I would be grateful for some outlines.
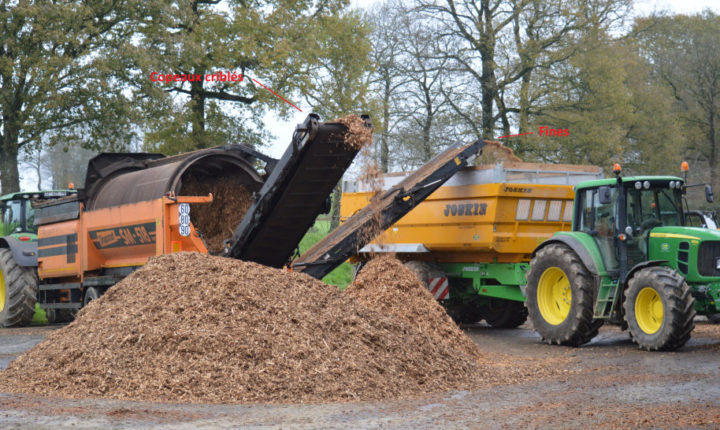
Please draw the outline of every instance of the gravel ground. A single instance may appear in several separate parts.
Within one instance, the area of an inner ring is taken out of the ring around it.
[[[288,405],[198,405],[102,400],[76,400],[0,394],[0,429],[59,427],[90,428],[234,428],[241,427],[264,428],[538,428],[574,428],[590,426],[601,428],[720,428],[720,328],[699,320],[693,338],[681,351],[669,353],[652,353],[640,351],[631,342],[628,335],[614,327],[604,327],[593,343],[577,349],[544,345],[527,325],[514,330],[497,330],[481,325],[466,327],[468,334],[482,349],[503,353],[520,363],[527,362],[529,357],[550,367],[560,363],[569,371],[562,376],[528,384],[511,384],[484,390],[451,392],[405,400],[379,402]],[[53,327],[0,330],[0,368],[41,340]]]

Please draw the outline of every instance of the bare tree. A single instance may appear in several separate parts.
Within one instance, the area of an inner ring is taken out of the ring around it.
[[[377,154],[381,171],[388,172],[390,167],[390,136],[396,126],[398,119],[396,106],[399,90],[406,82],[406,78],[402,72],[400,65],[401,46],[403,42],[401,37],[403,16],[406,11],[401,2],[394,0],[383,4],[371,11],[369,17],[374,26],[372,37],[373,47],[371,57],[374,68],[371,84],[376,93],[379,94],[380,116],[379,121],[375,121],[375,127],[379,134]]]

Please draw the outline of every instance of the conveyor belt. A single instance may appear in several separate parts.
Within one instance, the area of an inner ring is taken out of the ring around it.
[[[351,217],[344,223],[294,261],[293,269],[320,279],[357,252],[361,248],[374,239],[376,235],[386,230],[431,194],[471,160],[482,152],[486,142],[480,140],[468,145],[457,144],[437,156],[401,182],[371,200],[370,204]]]
[[[274,267],[281,267],[287,263],[304,235],[324,208],[328,198],[359,150],[348,145],[344,139],[349,130],[341,123],[320,123],[317,115],[311,114],[296,130],[292,142],[257,194],[257,199],[249,209],[226,247],[225,256],[255,262]],[[366,118],[366,126],[371,126]]]

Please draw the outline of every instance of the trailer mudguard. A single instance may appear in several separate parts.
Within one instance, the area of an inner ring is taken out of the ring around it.
[[[37,267],[38,263],[38,245],[37,241],[21,241],[11,236],[7,236],[0,238],[0,248],[6,248],[10,250],[16,263],[21,266],[30,267]]]

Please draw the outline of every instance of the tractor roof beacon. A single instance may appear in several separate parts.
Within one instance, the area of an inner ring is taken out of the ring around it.
[[[546,342],[576,346],[589,342],[597,333],[604,320],[620,324],[641,348],[649,350],[672,350],[682,347],[690,338],[696,314],[702,314],[714,321],[720,313],[720,231],[687,226],[682,205],[687,186],[682,178],[673,176],[644,176],[622,177],[620,166],[616,164],[613,169],[616,177],[579,183],[576,189],[572,232],[559,232],[536,248],[527,274],[526,305],[535,329]],[[712,202],[712,190],[706,187],[707,200]]]

